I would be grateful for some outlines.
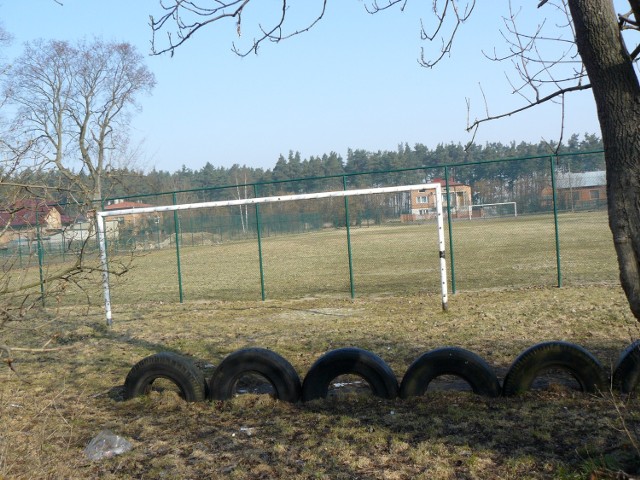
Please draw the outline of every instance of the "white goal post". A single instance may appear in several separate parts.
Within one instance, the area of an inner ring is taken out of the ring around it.
[[[473,219],[473,209],[478,209],[482,210],[486,209],[490,211],[496,211],[505,209],[513,210],[506,215],[500,214],[492,214],[488,215],[489,217],[506,216],[512,216],[517,217],[517,204],[514,200],[514,202],[505,202],[484,204],[470,205],[468,210],[469,214],[469,219]],[[481,215],[481,217],[485,215]]]
[[[446,311],[448,307],[448,301],[445,250],[445,242],[441,185],[437,183],[409,185],[325,192],[264,197],[223,201],[216,201],[184,204],[123,209],[96,212],[97,227],[106,317],[107,325],[112,325],[112,317],[110,287],[106,243],[106,217],[159,212],[171,212],[216,207],[247,205],[253,205],[276,202],[357,196],[373,194],[394,193],[408,191],[434,191],[436,204],[438,239],[438,251],[440,262],[440,272],[442,303],[442,308]]]

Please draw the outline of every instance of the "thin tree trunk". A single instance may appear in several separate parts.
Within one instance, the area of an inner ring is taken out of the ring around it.
[[[636,319],[640,320],[640,105],[640,86],[630,58],[621,38],[612,0],[570,0],[569,4],[576,31],[577,46],[592,84],[604,145],[607,176],[607,190],[609,221],[619,262],[621,283]]]

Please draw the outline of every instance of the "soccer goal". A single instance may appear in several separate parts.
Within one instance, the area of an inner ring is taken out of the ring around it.
[[[412,192],[422,192],[434,198],[436,209],[436,220],[438,244],[437,250],[439,258],[442,305],[443,310],[447,310],[448,302],[445,251],[445,242],[442,199],[442,189],[439,183],[423,184],[373,188],[335,191],[306,194],[299,194],[205,202],[158,206],[149,206],[121,209],[114,209],[96,212],[97,228],[99,245],[106,319],[108,325],[112,325],[112,316],[110,286],[106,242],[107,231],[106,226],[108,218],[158,213],[221,207],[243,206],[316,199],[333,198],[342,198],[375,194],[382,194],[407,192],[409,197]]]
[[[509,217],[517,217],[517,202],[502,202],[498,203],[481,204],[469,206],[469,219],[476,218],[486,218]]]

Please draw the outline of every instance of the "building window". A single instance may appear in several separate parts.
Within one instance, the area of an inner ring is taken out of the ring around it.
[[[416,203],[420,204],[424,204],[428,203],[428,197],[426,196],[420,196],[416,197]]]
[[[590,196],[591,200],[599,200],[600,198],[600,191],[598,190],[590,190]]]

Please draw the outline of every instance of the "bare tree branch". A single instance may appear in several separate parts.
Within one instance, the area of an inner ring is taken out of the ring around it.
[[[560,134],[562,139],[565,126],[565,96],[570,93],[590,89],[592,85],[588,80],[584,66],[577,52],[574,27],[571,21],[567,0],[560,0],[550,3],[545,0],[539,3],[538,8],[546,4],[556,10],[557,15],[556,34],[546,35],[546,22],[542,21],[531,34],[524,31],[518,26],[518,19],[522,9],[515,11],[509,1],[509,15],[502,18],[505,26],[501,33],[507,47],[507,52],[501,55],[494,51],[491,55],[483,52],[487,59],[497,62],[510,62],[516,75],[515,80],[506,74],[507,81],[511,87],[512,93],[517,95],[524,101],[524,105],[496,115],[490,114],[486,96],[481,88],[485,113],[482,118],[469,122],[471,116],[469,99],[467,102],[467,131],[472,132],[474,139],[480,124],[508,117],[548,102],[558,102],[560,106]],[[559,141],[552,149],[559,149]]]
[[[480,124],[499,119],[511,116],[547,102],[571,92],[591,89],[591,84],[586,84],[584,85],[578,85],[553,92],[553,93],[539,99],[522,107],[505,113],[492,116],[488,115],[484,118],[475,121],[470,125],[467,126],[467,131],[472,131],[477,128]]]
[[[160,5],[164,12],[158,19],[150,15],[150,24],[152,31],[151,49],[154,56],[168,53],[173,56],[176,50],[192,37],[195,33],[207,26],[227,20],[232,20],[235,24],[237,35],[241,37],[243,30],[243,15],[252,0],[237,0],[215,1],[215,7],[209,8],[201,6],[198,2],[183,0],[161,0]],[[241,47],[234,42],[232,46],[232,51],[243,58],[251,53],[257,53],[260,46],[264,41],[278,42],[293,37],[310,30],[324,17],[328,0],[320,0],[320,11],[311,18],[303,27],[285,31],[289,6],[288,0],[280,0],[279,14],[270,25],[258,24],[257,29],[259,33],[253,40],[250,47]],[[163,36],[166,42],[166,46],[159,46]]]
[[[460,8],[458,0],[444,0],[444,6],[439,10],[438,8],[439,0],[433,0],[432,11],[437,20],[436,27],[432,33],[427,33],[422,20],[420,36],[422,40],[434,41],[439,36],[440,32],[446,24],[446,22],[453,14],[453,27],[451,31],[440,38],[441,43],[440,52],[434,59],[427,59],[424,48],[422,48],[419,62],[421,66],[431,68],[438,64],[444,57],[451,53],[454,41],[459,29],[470,17],[475,7],[475,0],[471,0],[465,3],[464,8]]]

